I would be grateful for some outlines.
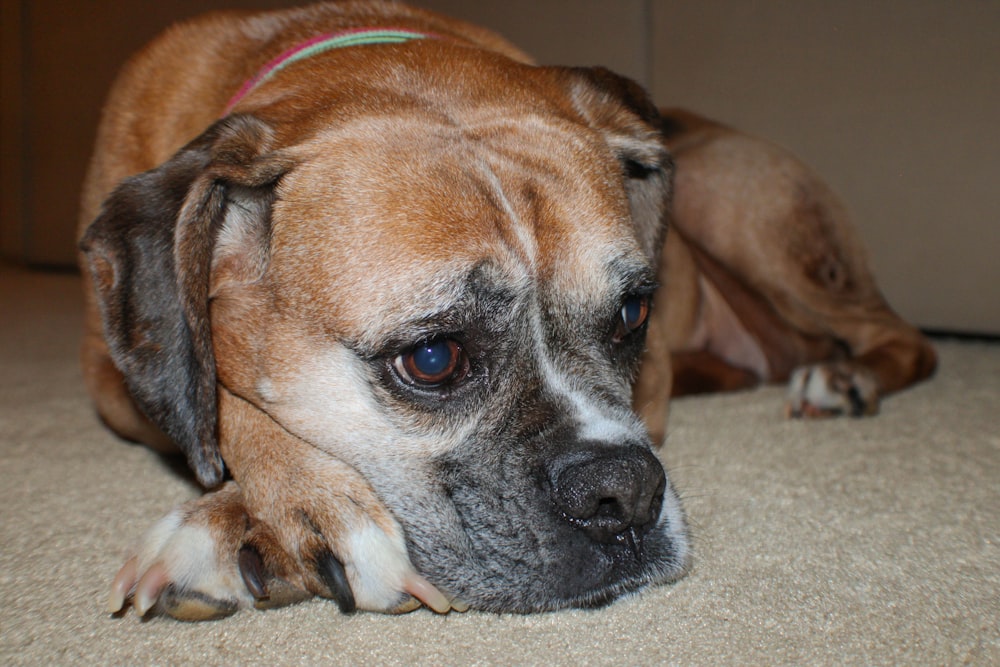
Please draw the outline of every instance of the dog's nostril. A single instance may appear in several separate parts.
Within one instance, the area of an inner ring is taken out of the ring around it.
[[[569,460],[556,464],[552,490],[553,498],[565,518],[583,531],[593,540],[606,543],[621,543],[623,533],[633,538],[640,536],[654,524],[659,515],[666,483],[662,466],[648,449],[640,447],[607,451],[607,447],[595,449],[582,455],[578,452]]]
[[[600,531],[604,533],[608,533],[613,536],[628,529],[632,522],[632,512],[620,498],[616,497],[605,497],[597,500],[596,506],[592,512],[588,510],[580,513],[567,512],[566,515],[577,521],[586,523],[585,528],[591,532]]]
[[[607,515],[612,514],[617,514],[622,511],[621,504],[618,498],[611,497],[609,498],[602,498],[598,500],[598,513]]]

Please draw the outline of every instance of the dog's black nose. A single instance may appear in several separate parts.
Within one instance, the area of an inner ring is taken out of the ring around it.
[[[647,447],[640,446],[617,448],[594,446],[561,457],[550,469],[553,499],[566,519],[596,541],[606,543],[619,543],[625,540],[633,541],[654,525],[659,516],[666,484],[666,478],[662,465]]]

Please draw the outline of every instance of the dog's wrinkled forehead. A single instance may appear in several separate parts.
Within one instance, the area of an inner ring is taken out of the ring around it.
[[[647,262],[634,236],[619,163],[597,133],[583,132],[579,126],[563,127],[560,121],[535,117],[507,120],[461,129],[430,119],[390,117],[360,121],[319,136],[301,148],[302,160],[281,185],[274,215],[272,268],[285,298],[317,320],[343,330],[327,332],[346,339],[384,335],[467,302],[477,290],[504,289],[521,292],[542,284],[583,308],[618,298],[633,274],[645,268]],[[311,276],[307,283],[296,276]]]

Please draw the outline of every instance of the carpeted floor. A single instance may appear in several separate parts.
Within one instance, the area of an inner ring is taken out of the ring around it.
[[[677,401],[673,406],[666,459],[694,527],[696,562],[690,574],[676,585],[654,589],[600,610],[509,616],[470,612],[442,617],[423,610],[396,618],[364,613],[342,617],[334,604],[314,601],[283,610],[242,613],[225,620],[201,624],[108,617],[104,612],[106,589],[126,545],[171,506],[197,491],[148,450],[119,443],[92,415],[76,362],[81,313],[77,277],[0,269],[0,665],[67,665],[420,664],[935,665],[1000,665],[1000,345],[941,342],[941,369],[934,380],[888,401],[877,418],[810,423],[786,421],[781,417],[782,389],[770,388],[739,394]]]

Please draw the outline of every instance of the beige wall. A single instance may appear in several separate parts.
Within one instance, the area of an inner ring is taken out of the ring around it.
[[[650,78],[651,51],[648,37],[652,34],[650,29],[651,3],[647,0],[408,0],[413,4],[485,25],[507,37],[530,53],[540,64],[579,65],[602,65],[646,84]]]
[[[654,57],[652,92],[659,101],[689,106],[784,144],[820,171],[847,202],[869,247],[876,274],[888,299],[901,313],[925,326],[1000,333],[1000,3],[968,0],[789,0],[781,1],[701,0],[694,2],[657,0],[653,1]]]
[[[607,65],[649,86],[657,102],[699,110],[787,146],[821,171],[854,211],[885,293],[902,314],[925,326],[1000,333],[1000,226],[996,220],[1000,205],[1000,2],[969,0],[698,0],[413,0],[418,4],[474,20],[501,31],[546,63]],[[4,256],[42,264],[71,262],[79,184],[92,140],[99,103],[120,61],[170,20],[209,7],[293,4],[290,0],[203,0],[92,2],[81,0],[2,0],[3,115],[0,250]]]

